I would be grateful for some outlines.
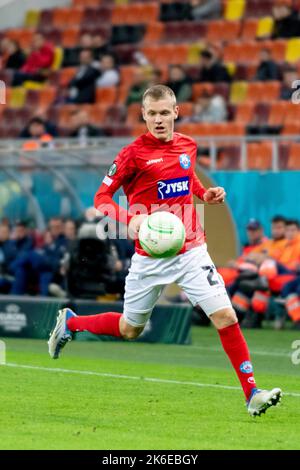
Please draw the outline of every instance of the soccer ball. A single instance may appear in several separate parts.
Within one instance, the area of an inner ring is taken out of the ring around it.
[[[175,256],[180,251],[184,244],[186,235],[184,225],[180,219],[175,215],[169,212],[163,211],[159,212],[156,212],[148,216],[141,224],[139,232],[139,241],[144,251],[152,257],[159,258],[165,258]]]

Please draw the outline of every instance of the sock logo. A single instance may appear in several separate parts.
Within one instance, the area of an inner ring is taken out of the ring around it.
[[[249,374],[253,372],[253,368],[251,362],[247,361],[244,361],[240,366],[240,370],[242,373]]]
[[[255,384],[255,380],[254,377],[250,377],[247,379],[248,383],[253,384]]]

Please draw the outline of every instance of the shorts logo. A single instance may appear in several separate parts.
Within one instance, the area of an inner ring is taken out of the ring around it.
[[[243,362],[240,366],[240,370],[242,373],[249,374],[253,372],[253,368],[251,362],[247,361]]]
[[[181,177],[183,178],[178,178],[170,180],[159,181],[157,184],[158,192],[158,199],[164,199],[181,196],[188,195],[189,193],[189,177]]]
[[[179,157],[180,166],[184,169],[189,169],[191,165],[191,161],[189,155],[182,153]]]
[[[117,166],[114,162],[110,167],[107,172],[107,175],[110,177],[114,175],[115,175],[115,174],[117,170]]]

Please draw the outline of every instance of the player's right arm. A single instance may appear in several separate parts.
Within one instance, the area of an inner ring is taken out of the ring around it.
[[[94,197],[94,207],[104,215],[128,225],[133,216],[133,215],[114,201],[113,196],[118,189],[126,182],[133,178],[136,171],[134,157],[132,149],[129,147],[125,147],[118,155],[109,169]]]

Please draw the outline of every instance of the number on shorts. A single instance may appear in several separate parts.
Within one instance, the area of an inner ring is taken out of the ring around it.
[[[205,266],[201,268],[206,271],[209,271],[207,275],[207,279],[211,287],[212,286],[219,284],[219,280],[217,279],[213,279],[213,276],[217,274],[215,271],[215,267],[213,266]]]

